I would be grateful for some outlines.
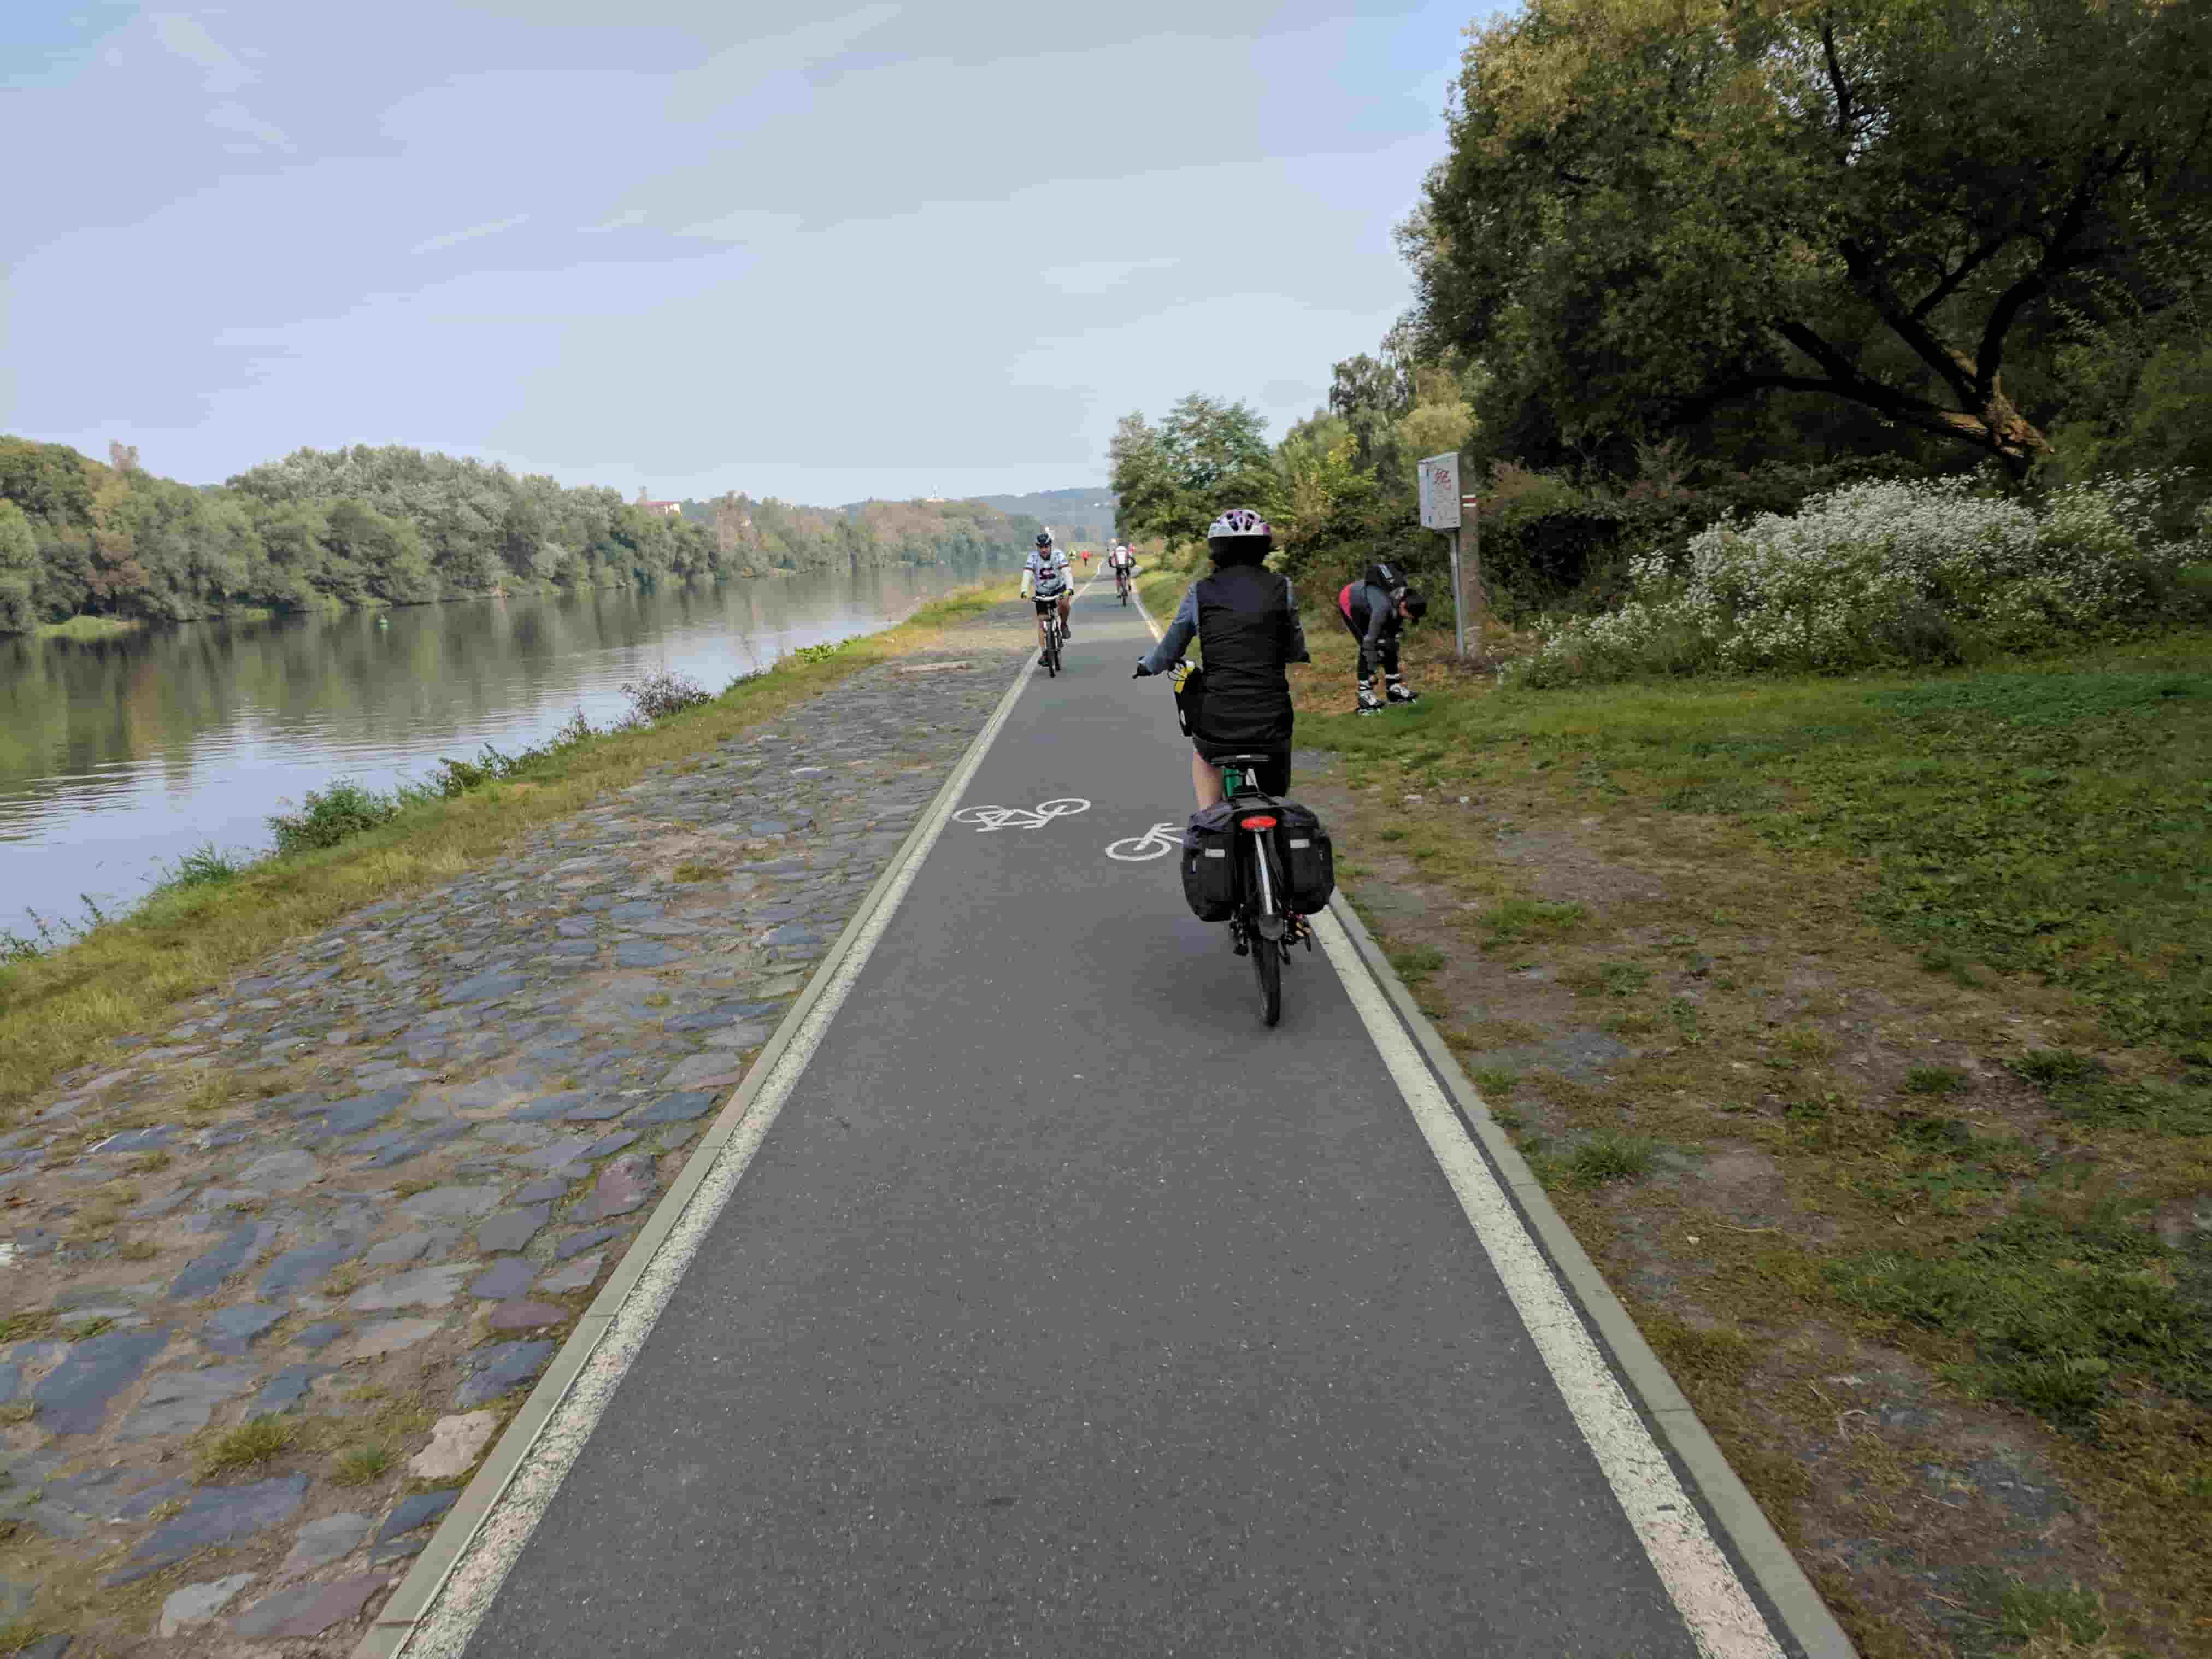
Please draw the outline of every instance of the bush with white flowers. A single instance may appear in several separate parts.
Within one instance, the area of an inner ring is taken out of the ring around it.
[[[1613,612],[1565,619],[1542,631],[1540,648],[1513,672],[1523,683],[1541,686],[1645,673],[1840,669],[1911,662],[1938,662],[2117,633],[2161,619],[2187,566],[2212,558],[2212,504],[2199,514],[2194,539],[2167,541],[2156,530],[2157,506],[2176,482],[2167,475],[2142,474],[2057,490],[2039,511],[2021,503],[1979,496],[1966,480],[1861,483],[1809,498],[1795,516],[1769,514],[1703,531],[1683,546],[1641,555],[1632,563],[1630,598]]]

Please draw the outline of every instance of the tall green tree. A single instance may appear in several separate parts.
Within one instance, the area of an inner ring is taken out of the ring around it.
[[[1187,507],[1160,434],[1141,414],[1132,414],[1121,419],[1109,447],[1112,487],[1116,495],[1116,526],[1120,533],[1130,538],[1148,538],[1182,533],[1188,516]]]
[[[1248,405],[1193,392],[1178,402],[1156,428],[1135,414],[1121,422],[1110,449],[1119,526],[1126,535],[1161,538],[1170,548],[1203,540],[1206,526],[1222,511],[1238,505],[1268,512],[1282,503],[1282,482],[1266,437],[1264,418]]]
[[[2142,254],[2142,224],[2171,217],[2212,184],[2212,9],[2199,0],[1529,0],[1522,9],[1475,31],[1462,65],[1448,158],[1431,176],[1425,206],[1401,237],[1419,282],[1418,321],[1426,343],[1483,357],[1507,400],[1547,412],[1565,440],[1592,441],[1699,416],[1729,401],[1779,392],[1808,394],[2023,467],[2049,447],[2007,378],[2021,350],[2051,327],[2051,304],[2087,272],[2123,270]]]
[[[27,632],[34,628],[39,618],[33,602],[38,564],[38,550],[28,518],[15,502],[0,498],[0,633]]]

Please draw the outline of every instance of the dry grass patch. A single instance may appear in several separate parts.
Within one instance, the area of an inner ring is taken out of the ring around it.
[[[345,1449],[333,1459],[330,1476],[332,1482],[342,1486],[366,1486],[380,1479],[398,1465],[398,1449],[389,1441],[365,1441]]]
[[[228,1472],[257,1468],[283,1455],[293,1446],[301,1433],[296,1422],[273,1416],[259,1416],[217,1436],[202,1454],[198,1472],[204,1480]]]

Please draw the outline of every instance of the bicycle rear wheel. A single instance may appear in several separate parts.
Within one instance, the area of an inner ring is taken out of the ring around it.
[[[1255,935],[1251,939],[1251,959],[1260,988],[1263,1024],[1271,1029],[1278,1024],[1281,1012],[1281,976],[1282,957],[1279,942]]]

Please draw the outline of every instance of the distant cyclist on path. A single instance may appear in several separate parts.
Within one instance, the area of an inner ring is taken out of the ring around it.
[[[1132,550],[1125,544],[1116,544],[1108,556],[1107,564],[1115,574],[1117,597],[1126,592],[1135,573],[1135,562]]]
[[[1200,641],[1204,657],[1203,691],[1190,722],[1194,738],[1192,781],[1200,810],[1224,799],[1216,757],[1243,752],[1265,753],[1269,763],[1255,770],[1260,789],[1279,796],[1288,792],[1294,714],[1285,668],[1310,659],[1291,582],[1261,563],[1272,546],[1272,527],[1255,512],[1237,507],[1224,514],[1209,526],[1206,542],[1216,568],[1189,587],[1161,641],[1137,665],[1136,677],[1163,673],[1179,661],[1194,635]]]
[[[1073,639],[1068,620],[1072,595],[1072,574],[1066,552],[1055,547],[1049,532],[1040,532],[1036,537],[1034,548],[1026,559],[1020,595],[1035,600],[1041,665],[1044,661],[1046,617],[1056,605],[1063,638]]]

